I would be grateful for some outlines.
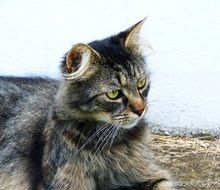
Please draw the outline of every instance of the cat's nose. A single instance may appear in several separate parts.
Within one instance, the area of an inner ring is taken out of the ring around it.
[[[136,114],[140,117],[142,114],[144,110],[145,109],[137,109],[139,110],[135,109],[132,109],[132,112]]]
[[[142,99],[138,99],[134,101],[135,102],[130,103],[129,108],[130,106],[131,111],[136,114],[140,117],[144,111],[146,105],[145,104],[143,100]]]

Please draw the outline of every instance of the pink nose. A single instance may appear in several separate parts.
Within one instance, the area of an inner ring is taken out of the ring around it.
[[[140,117],[142,114],[145,108],[145,104],[143,100],[141,99],[137,99],[139,100],[134,101],[134,103],[130,103],[130,107],[132,112],[136,114]]]
[[[132,108],[132,112],[136,114],[140,117],[142,114],[144,110],[145,109],[140,109],[136,110],[135,108]]]

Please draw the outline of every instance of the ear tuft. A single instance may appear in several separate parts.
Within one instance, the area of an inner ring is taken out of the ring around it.
[[[139,44],[140,32],[142,27],[145,22],[145,21],[147,18],[146,16],[145,18],[129,28],[128,30],[127,28],[127,35],[124,42],[124,45],[126,48],[138,45]]]

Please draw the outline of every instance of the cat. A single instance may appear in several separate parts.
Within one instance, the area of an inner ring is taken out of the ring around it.
[[[175,188],[169,174],[154,163],[154,158],[149,148],[148,125],[145,119],[148,105],[147,98],[150,87],[150,81],[144,57],[139,42],[140,31],[145,19],[116,35],[86,44],[80,43],[73,46],[65,56],[60,68],[62,76],[62,80],[57,80],[48,78],[0,77],[0,190],[37,190],[41,189],[50,190],[109,190],[114,189],[123,190],[170,190]]]

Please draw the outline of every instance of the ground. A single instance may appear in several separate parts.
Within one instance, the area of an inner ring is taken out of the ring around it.
[[[194,138],[186,137],[176,137],[160,135],[156,135],[154,134],[152,139],[153,143],[152,149],[154,150],[156,159],[162,166],[170,171],[171,175],[176,179],[177,189],[183,190],[220,190],[220,139],[215,139],[208,136],[198,137]]]

